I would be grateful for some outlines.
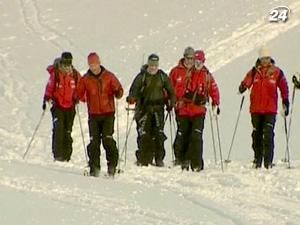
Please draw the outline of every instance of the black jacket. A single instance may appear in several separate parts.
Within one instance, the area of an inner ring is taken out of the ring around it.
[[[159,69],[156,75],[152,75],[147,72],[147,65],[144,65],[141,69],[140,73],[136,76],[130,88],[129,93],[129,98],[135,98],[137,101],[137,107],[145,108],[160,106],[162,106],[168,102],[169,106],[174,106],[175,100],[175,96],[174,91],[168,76],[163,70]]]

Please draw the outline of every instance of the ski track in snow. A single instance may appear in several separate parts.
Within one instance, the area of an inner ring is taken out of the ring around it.
[[[296,179],[291,183],[285,183],[285,180],[292,180],[287,177],[293,177],[297,176],[297,170],[290,169],[290,174],[286,174],[287,170],[281,166],[270,171],[264,170],[254,170],[250,168],[242,168],[237,164],[223,175],[210,169],[200,174],[190,173],[184,173],[176,171],[172,171],[172,174],[168,173],[163,169],[151,175],[143,170],[134,173],[139,175],[130,174],[131,181],[139,183],[149,183],[152,185],[161,185],[167,189],[176,193],[196,205],[201,206],[212,211],[216,214],[224,218],[225,221],[230,221],[234,224],[244,224],[240,221],[249,221],[249,224],[263,224],[273,220],[274,224],[286,224],[286,221],[295,221],[295,223],[288,223],[297,225],[300,220],[300,209],[299,204],[300,198],[299,187],[299,183]],[[296,210],[287,218],[291,208]],[[225,205],[235,206],[228,209]],[[207,204],[207,202],[215,202],[212,204]],[[296,194],[293,196],[288,193]]]
[[[68,37],[61,32],[57,30],[56,30],[42,20],[40,11],[37,4],[36,0],[19,0],[19,3],[24,23],[24,24],[29,32],[37,34],[43,41],[48,41],[54,45],[54,46],[60,50],[69,49],[73,49],[71,50],[81,53],[83,56],[83,52],[80,49],[78,45],[75,43]]]
[[[174,214],[160,211],[155,211],[152,209],[143,208],[133,202],[125,201],[119,198],[101,196],[98,192],[91,191],[87,189],[83,190],[73,185],[62,185],[54,181],[45,182],[40,180],[36,180],[33,176],[29,177],[25,176],[1,176],[0,185],[15,189],[17,191],[34,193],[52,200],[68,204],[77,206],[88,211],[97,211],[97,214],[101,217],[114,214],[116,219],[115,224],[121,219],[123,224],[127,223],[123,221],[128,221],[128,224],[135,224],[141,221],[145,221],[141,224],[178,224],[182,225],[193,224],[199,224],[195,221],[193,222],[186,219],[182,220]],[[82,177],[82,179],[89,179],[95,181],[112,182],[108,179]],[[59,170],[53,170],[53,168],[44,168],[55,173],[59,172]],[[0,169],[0,174],[4,170]]]

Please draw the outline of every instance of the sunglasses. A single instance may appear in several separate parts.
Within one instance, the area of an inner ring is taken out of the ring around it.
[[[194,60],[194,57],[185,57],[186,60]]]

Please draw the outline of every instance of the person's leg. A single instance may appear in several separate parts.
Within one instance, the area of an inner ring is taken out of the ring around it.
[[[63,148],[64,153],[63,155],[65,160],[68,161],[71,159],[72,152],[73,150],[72,146],[73,140],[71,135],[72,131],[73,124],[75,116],[75,110],[71,110],[71,111],[64,112],[64,116],[65,118],[64,120],[65,124],[65,128],[64,133],[65,131],[64,140],[64,150]]]
[[[153,140],[151,135],[152,127],[153,114],[149,113],[148,113],[143,116],[143,117],[140,124],[139,134],[141,139],[140,147],[141,153],[140,155],[141,159],[141,165],[144,166],[148,166],[148,164],[151,164],[153,159]]]
[[[64,115],[61,109],[54,107],[52,107],[51,110],[53,127],[52,132],[52,149],[54,160],[60,161],[64,161],[63,151],[64,145],[64,129],[65,131],[64,122]]]
[[[264,167],[267,168],[267,169],[272,167],[272,164],[274,152],[274,128],[276,120],[276,115],[270,114],[264,116],[263,131],[263,147]]]
[[[154,113],[154,121],[153,132],[154,136],[155,156],[155,164],[160,167],[164,166],[163,160],[164,160],[166,152],[165,154],[164,141],[167,139],[164,133],[164,112],[162,108],[162,110]]]
[[[93,176],[99,176],[100,168],[100,157],[101,151],[100,153],[101,135],[101,130],[100,125],[99,118],[96,118],[92,117],[94,118],[89,118],[88,123],[89,128],[90,142],[87,147],[88,157],[89,157],[90,175]]]
[[[263,115],[257,114],[251,114],[251,120],[253,129],[252,134],[252,146],[254,153],[254,164],[256,168],[260,168],[262,164],[263,150],[263,142],[262,144],[263,136]]]
[[[102,121],[103,125],[103,129],[102,136],[103,146],[106,152],[107,168],[108,166],[107,171],[109,175],[114,175],[116,171],[117,163],[118,165],[119,153],[117,147],[116,142],[113,137],[114,129],[114,125],[115,117],[113,116],[105,116]]]
[[[192,171],[198,171],[203,170],[204,166],[203,159],[203,133],[205,116],[201,116],[199,117],[193,118],[191,121],[192,127],[190,139],[190,142],[188,150],[189,152],[188,154],[190,157]]]
[[[182,166],[183,169],[188,169],[189,167],[189,159],[187,153],[189,141],[189,135],[190,131],[189,130],[190,127],[189,122],[189,118],[179,117],[177,119],[177,127],[178,125],[177,133],[174,144],[174,151],[177,152],[177,159]]]

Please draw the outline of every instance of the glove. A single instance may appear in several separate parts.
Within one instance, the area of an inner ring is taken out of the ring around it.
[[[44,100],[42,106],[43,111],[47,110],[46,109],[46,100]]]
[[[136,99],[133,97],[131,97],[127,96],[126,98],[126,102],[129,104],[135,104],[136,103]]]
[[[239,93],[242,94],[247,90],[247,86],[246,88],[245,86],[242,82],[241,85],[239,87]]]
[[[42,108],[44,110],[46,110],[47,106],[47,102],[49,104],[53,104],[53,100],[50,98],[46,96],[45,96],[43,101]]]
[[[288,116],[289,112],[289,100],[288,99],[285,99],[282,101],[284,113],[285,116]]]
[[[220,109],[218,105],[214,105],[213,103],[212,108],[212,110],[214,115],[219,115],[220,113]]]
[[[296,88],[300,89],[300,83],[295,75],[293,75],[292,80],[292,81]]]
[[[167,112],[171,112],[174,106],[171,102],[169,99],[166,105],[166,108]]]
[[[120,89],[115,93],[115,97],[118,99],[120,99],[123,95],[123,91],[124,90]]]

